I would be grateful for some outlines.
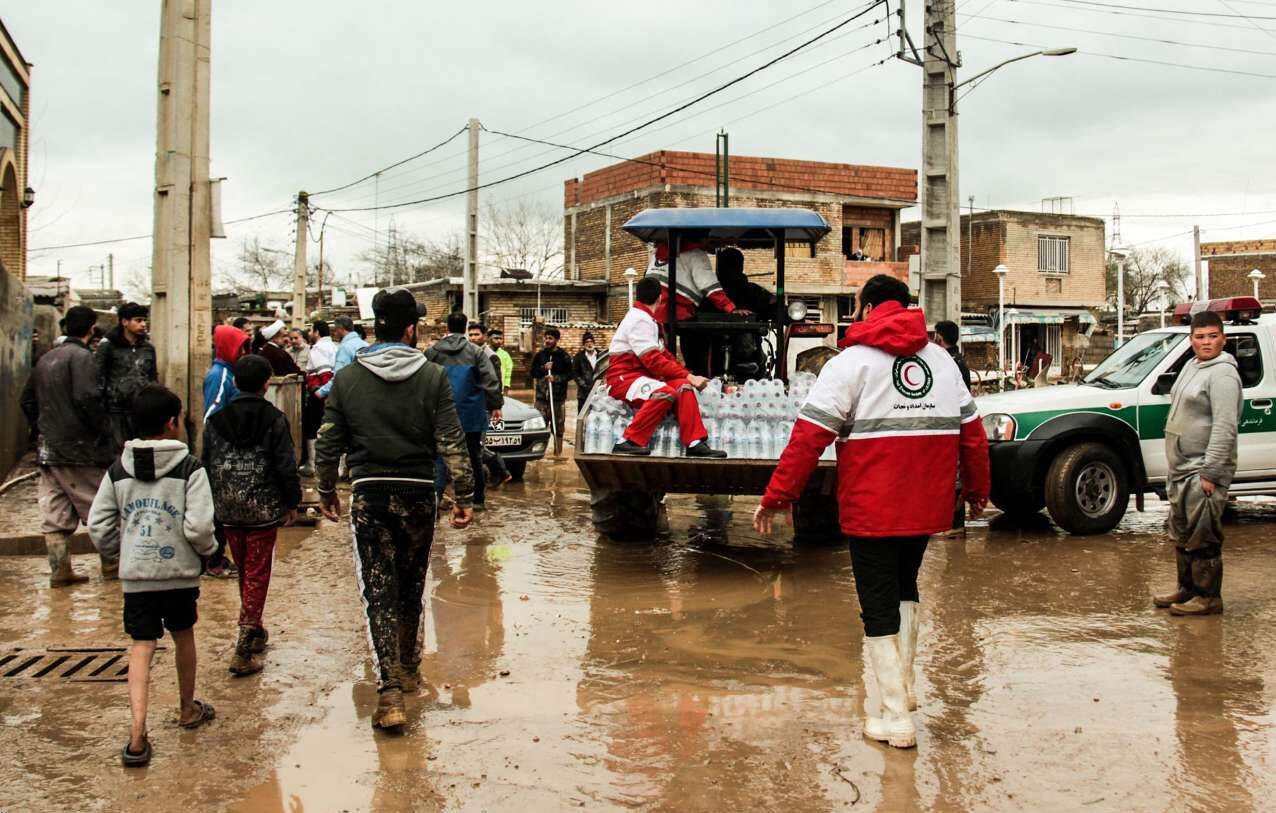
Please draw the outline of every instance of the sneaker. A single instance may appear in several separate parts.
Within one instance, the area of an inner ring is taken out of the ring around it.
[[[253,628],[253,637],[251,643],[251,651],[256,654],[260,654],[264,652],[270,637],[268,631],[263,627]]]
[[[728,457],[727,451],[712,449],[707,443],[703,441],[686,448],[686,457],[712,458],[719,459]]]
[[[205,575],[211,578],[218,579],[236,579],[238,576],[238,571],[233,563],[226,561],[223,564],[208,568]]]
[[[636,456],[646,456],[650,455],[651,451],[649,447],[640,445],[626,439],[615,445],[612,450],[612,454]]]

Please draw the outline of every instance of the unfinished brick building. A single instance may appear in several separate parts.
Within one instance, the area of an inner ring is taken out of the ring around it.
[[[0,266],[20,280],[26,277],[27,232],[26,191],[29,184],[28,167],[29,139],[28,126],[30,111],[29,95],[30,83],[30,69],[5,27],[0,22]]]
[[[1201,243],[1201,260],[1208,262],[1208,293],[1211,298],[1252,295],[1254,289],[1249,274],[1254,270],[1260,270],[1266,277],[1259,282],[1259,298],[1265,302],[1276,300],[1276,239],[1260,239]]]
[[[849,314],[851,296],[862,282],[877,272],[907,278],[907,262],[897,262],[901,210],[916,204],[917,172],[911,169],[754,157],[730,157],[730,205],[740,207],[795,207],[811,209],[821,214],[833,230],[811,250],[805,245],[791,246],[786,255],[786,287],[791,298],[805,298],[815,317],[831,322]],[[649,247],[624,232],[621,226],[643,209],[661,207],[711,207],[715,205],[715,155],[703,153],[661,151],[606,167],[564,183],[564,240],[567,278],[574,280],[606,282],[603,313],[608,321],[619,321],[627,306],[626,268],[643,273],[649,264]],[[766,286],[774,268],[771,252],[749,252],[745,270]],[[873,261],[851,261],[851,255],[865,254]]]

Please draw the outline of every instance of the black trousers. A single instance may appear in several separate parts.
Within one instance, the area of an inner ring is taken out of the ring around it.
[[[377,484],[359,487],[352,496],[351,519],[353,530],[356,571],[374,656],[374,665],[381,690],[401,687],[400,664],[413,668],[421,660],[418,634],[427,569],[434,530],[435,501],[433,491],[427,486]]]
[[[853,572],[866,636],[877,637],[897,634],[900,629],[899,605],[901,601],[919,602],[917,577],[930,536],[907,537],[848,537]]]

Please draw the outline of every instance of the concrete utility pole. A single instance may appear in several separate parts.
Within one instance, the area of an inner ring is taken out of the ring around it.
[[[107,271],[108,277],[106,287],[109,290],[114,290],[115,285],[114,282],[114,274],[113,253],[108,253]]]
[[[1208,298],[1208,293],[1205,289],[1203,282],[1201,261],[1200,234],[1200,230],[1199,225],[1195,225],[1193,229],[1194,263],[1193,267],[1194,271],[1195,299],[1203,301]]]
[[[925,45],[923,63],[923,117],[921,187],[921,280],[920,301],[931,324],[944,319],[960,323],[961,289],[959,244],[960,212],[958,177],[958,136],[953,89],[959,64],[956,46],[956,20],[954,0],[929,0],[925,7]]]
[[[479,182],[478,159],[480,122],[472,117],[468,124],[469,137],[468,152],[468,180],[465,258],[462,305],[465,312],[470,319],[477,321],[479,314],[478,269],[478,187]]]
[[[162,0],[159,54],[156,177],[153,238],[151,327],[158,358],[160,381],[180,396],[186,411],[187,436],[193,447],[198,444],[203,410],[202,379],[211,362],[211,316],[210,241],[212,224],[209,170],[211,0]]]
[[[291,322],[293,327],[305,327],[306,314],[307,251],[309,219],[308,194],[304,191],[300,191],[297,196],[297,218],[294,263],[293,305]]]

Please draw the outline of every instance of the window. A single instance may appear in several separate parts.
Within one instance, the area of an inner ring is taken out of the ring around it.
[[[20,112],[23,108],[25,103],[26,86],[16,71],[5,56],[0,55],[0,85]]]
[[[1038,270],[1042,273],[1050,273],[1067,274],[1070,269],[1069,258],[1070,238],[1054,236],[1038,236]]]
[[[563,307],[541,307],[540,312],[541,321],[547,324],[561,324],[569,322],[568,309]],[[525,307],[520,309],[520,327],[529,327],[533,324],[537,312],[536,308]]]
[[[1260,345],[1255,335],[1250,333],[1228,334],[1223,350],[1236,358],[1238,371],[1243,387],[1247,389],[1261,383],[1264,375]],[[1178,374],[1182,368],[1194,355],[1189,351],[1183,354],[1167,372]]]
[[[884,229],[849,225],[842,228],[842,254],[846,259],[880,261],[887,260],[886,233]]]

